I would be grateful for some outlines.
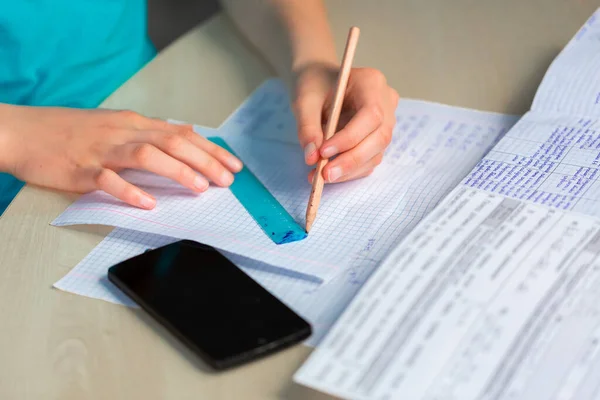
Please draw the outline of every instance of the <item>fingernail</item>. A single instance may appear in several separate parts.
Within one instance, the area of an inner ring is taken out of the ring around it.
[[[322,157],[327,158],[329,158],[337,154],[338,153],[338,149],[334,146],[328,146],[321,151]]]
[[[241,170],[243,167],[243,165],[241,161],[235,158],[232,158],[228,159],[228,164],[230,168],[237,172]]]
[[[207,180],[202,177],[198,176],[196,176],[194,180],[194,185],[198,190],[203,191],[204,191],[208,188],[209,184]]]
[[[316,147],[314,143],[313,144],[312,142],[305,146],[304,151],[305,160],[308,161],[308,158],[316,151]]]
[[[315,169],[312,169],[307,176],[308,182],[311,183],[312,183],[312,182],[314,178]]]
[[[147,196],[142,194],[141,196],[140,194],[140,204],[143,208],[147,208],[149,209],[154,207],[155,205],[155,200]]]
[[[334,182],[335,181],[342,176],[342,169],[339,167],[334,167],[329,170],[328,179],[330,182]]]
[[[232,184],[234,179],[233,175],[228,171],[224,171],[221,176],[221,180],[222,184],[228,186]]]

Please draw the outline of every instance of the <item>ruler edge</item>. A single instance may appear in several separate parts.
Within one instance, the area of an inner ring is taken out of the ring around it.
[[[279,242],[275,241],[271,234],[270,236],[260,223],[233,191],[230,189],[233,195],[246,210],[250,214],[252,218],[269,239],[278,246],[301,241],[307,238],[308,234],[304,228],[299,224],[275,197],[258,177],[243,162],[243,168],[241,172],[245,169],[265,190],[273,199],[276,203],[289,218],[291,222],[297,226],[299,231],[303,233],[302,237],[292,240]],[[217,136],[207,136],[206,139],[217,145],[222,147],[237,157],[240,158],[229,144],[223,137]]]

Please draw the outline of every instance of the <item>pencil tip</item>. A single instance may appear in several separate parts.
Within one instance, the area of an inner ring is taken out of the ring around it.
[[[307,221],[306,226],[306,233],[308,234],[312,226],[312,221]]]

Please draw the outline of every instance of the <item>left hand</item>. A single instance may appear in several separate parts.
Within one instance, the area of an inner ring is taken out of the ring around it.
[[[337,130],[331,138],[324,142],[324,132],[334,93],[338,70],[336,66],[314,64],[301,69],[297,75],[294,109],[298,123],[299,140],[305,154],[305,162],[309,165],[315,165],[320,157],[330,159],[322,171],[325,183],[341,182],[364,177],[370,175],[383,158],[383,153],[391,141],[392,131],[395,124],[395,112],[399,99],[398,93],[388,85],[385,77],[380,71],[369,68],[353,68],[350,74]],[[315,169],[309,173],[308,179],[311,183]]]

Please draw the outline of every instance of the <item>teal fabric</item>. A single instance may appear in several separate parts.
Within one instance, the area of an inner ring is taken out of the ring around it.
[[[147,34],[146,0],[0,0],[0,103],[36,106],[60,106],[82,108],[96,108],[103,100],[156,55],[156,51]],[[0,174],[0,215],[24,184],[8,174]]]

